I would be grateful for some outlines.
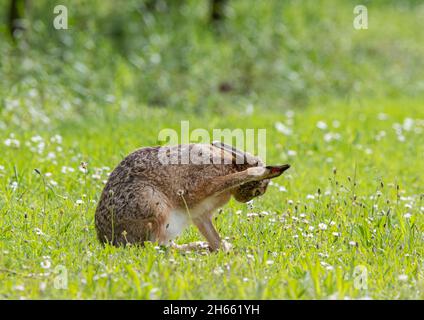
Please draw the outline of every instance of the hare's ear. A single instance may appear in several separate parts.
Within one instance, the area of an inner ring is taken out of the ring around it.
[[[239,163],[239,161],[246,162],[246,157],[245,153],[231,146],[220,141],[213,141],[212,144],[214,146],[221,149],[226,151],[232,154],[234,160],[238,159],[237,163]]]

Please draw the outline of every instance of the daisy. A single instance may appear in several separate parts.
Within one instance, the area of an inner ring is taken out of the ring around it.
[[[325,223],[319,223],[319,225],[318,226],[320,230],[327,230],[327,226],[328,227]]]

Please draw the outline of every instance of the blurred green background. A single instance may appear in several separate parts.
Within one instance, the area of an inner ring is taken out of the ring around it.
[[[288,0],[260,1],[238,0],[220,1],[206,0],[176,1],[154,0],[129,0],[124,2],[97,0],[48,1],[2,0],[0,8],[0,108],[3,128],[5,119],[19,126],[23,117],[33,121],[84,116],[91,112],[100,117],[109,107],[115,112],[130,113],[141,106],[182,110],[192,113],[215,112],[222,114],[254,107],[260,110],[281,110],[318,104],[323,105],[331,100],[354,101],[369,98],[421,97],[424,89],[424,2],[419,0],[399,1],[378,0],[370,1]],[[368,7],[369,30],[357,30],[353,28],[354,8],[358,3]],[[53,28],[54,6],[62,4],[68,8],[69,30],[57,30]],[[17,2],[20,21],[13,42],[10,33],[10,4]],[[20,108],[15,108],[11,101],[19,100]]]

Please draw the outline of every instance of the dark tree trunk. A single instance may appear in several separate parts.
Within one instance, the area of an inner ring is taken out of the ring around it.
[[[8,28],[11,36],[14,40],[17,36],[17,32],[24,31],[24,27],[23,22],[27,0],[11,0],[10,5],[8,24]]]
[[[211,0],[210,6],[211,8],[211,18],[212,22],[216,22],[222,20],[224,17],[225,19],[225,7],[227,0]]]

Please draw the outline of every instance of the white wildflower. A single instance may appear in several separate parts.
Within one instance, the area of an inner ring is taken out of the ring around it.
[[[377,120],[384,121],[388,119],[388,115],[384,113],[379,113],[377,117],[379,119]]]
[[[318,121],[316,125],[317,127],[318,128],[322,130],[326,130],[328,127],[328,125],[323,121]]]
[[[44,235],[44,234],[41,229],[37,228],[34,228],[34,232],[38,235]]]
[[[14,181],[13,181],[9,186],[11,190],[15,191],[18,187],[18,182]]]
[[[53,136],[50,139],[50,141],[54,143],[61,144],[62,142],[62,137],[59,135],[57,134]]]
[[[44,140],[43,139],[41,136],[37,135],[32,137],[31,138],[30,140],[35,143],[38,143]]]
[[[293,132],[291,128],[287,126],[280,122],[276,122],[275,125],[276,130],[285,135],[288,136],[292,135]]]
[[[412,215],[411,213],[408,213],[404,214],[404,216],[405,219],[409,219],[413,216]]]
[[[406,282],[408,279],[408,275],[402,274],[398,276],[399,281]]]
[[[259,216],[258,213],[250,212],[251,213],[247,213],[247,217],[255,217]]]
[[[53,152],[49,152],[47,155],[47,159],[50,159],[51,160],[56,158],[56,154]]]
[[[319,223],[319,224],[318,226],[320,230],[327,230],[327,226],[328,228],[327,224],[323,223]]]
[[[293,157],[297,155],[297,152],[293,150],[289,150],[288,149],[287,154],[289,157]]]
[[[81,162],[80,166],[79,167],[79,171],[86,174],[88,172],[87,165],[89,165],[85,162]]]
[[[9,138],[4,141],[4,144],[9,147],[14,147],[19,148],[20,146],[20,141],[16,139],[13,139]]]
[[[220,267],[218,267],[214,269],[213,272],[214,274],[219,275],[223,273],[225,271]]]
[[[403,125],[403,129],[406,131],[411,131],[414,125],[415,121],[413,119],[409,118],[405,118],[404,121]]]
[[[329,132],[325,134],[324,135],[324,141],[329,142],[333,141],[334,140],[339,140],[341,139],[341,135],[338,133]]]
[[[51,181],[50,179],[49,184],[53,186],[57,186],[58,184],[56,181],[52,180]]]
[[[51,267],[51,263],[49,259],[48,261],[47,259],[43,261],[40,263],[40,264],[43,269],[49,269]]]
[[[26,288],[22,285],[15,285],[13,288],[13,290],[18,291],[24,291],[25,289]]]

